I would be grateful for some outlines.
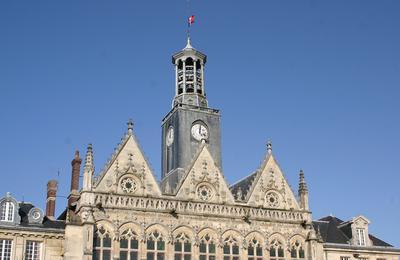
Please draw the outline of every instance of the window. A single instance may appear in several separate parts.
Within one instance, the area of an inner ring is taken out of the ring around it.
[[[156,231],[150,234],[149,235],[147,241],[147,260],[164,260],[165,258],[165,241],[163,240],[161,235]]]
[[[0,239],[0,259],[3,260],[11,260],[12,246],[12,240],[8,240]]]
[[[12,222],[14,219],[14,205],[12,202],[8,201],[4,202],[1,205],[0,212],[1,210],[0,217],[0,221],[5,221]]]
[[[93,256],[93,260],[110,260],[111,258],[112,240],[109,234],[104,228],[100,228],[100,229],[96,231],[94,238],[94,243],[93,250],[94,248]]]
[[[360,246],[364,246],[366,245],[365,236],[365,229],[359,228],[356,229],[357,233],[357,244]]]
[[[209,235],[206,235],[201,239],[199,247],[200,255],[200,260],[215,260],[216,258],[216,246],[215,244]]]
[[[260,242],[255,239],[254,239],[250,241],[248,249],[248,260],[262,260],[263,258],[263,252],[262,247],[260,244]]]
[[[137,260],[138,258],[138,241],[137,234],[131,230],[129,229],[122,233],[120,240],[120,260]]]
[[[284,250],[282,244],[277,240],[273,240],[271,244],[270,251],[270,260],[284,260]]]
[[[350,257],[345,256],[341,256],[340,259],[341,260],[350,260]]]
[[[239,247],[236,239],[235,239],[231,236],[230,236],[224,240],[223,253],[223,260],[239,260]]]
[[[291,259],[294,260],[301,260],[305,259],[305,254],[304,249],[303,249],[301,244],[297,241],[292,245],[291,250]]]
[[[191,252],[192,248],[191,243],[188,237],[184,234],[180,234],[180,235],[176,237],[175,244],[174,243],[175,253],[175,260],[191,260]]]
[[[26,241],[25,256],[24,260],[37,260],[41,259],[40,256],[41,246],[41,242],[35,241]]]

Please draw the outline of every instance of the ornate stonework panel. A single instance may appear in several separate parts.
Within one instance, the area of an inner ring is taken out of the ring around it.
[[[158,184],[137,142],[132,134],[125,136],[125,138],[116,150],[109,162],[106,164],[105,168],[99,176],[97,182],[94,187],[94,191],[99,192],[108,192],[124,194],[128,194],[160,196],[161,194]]]
[[[204,144],[194,160],[190,170],[188,170],[186,176],[183,177],[176,196],[179,199],[220,203],[222,202],[232,204],[234,203],[234,199],[222,174],[220,170],[216,165],[206,145]]]
[[[269,154],[262,166],[258,171],[259,172],[257,178],[255,178],[254,182],[248,194],[248,204],[254,206],[261,206],[267,208],[272,208],[289,210],[293,209],[298,210],[299,206],[295,196],[288,183],[284,175],[279,166],[275,160],[272,154]]]

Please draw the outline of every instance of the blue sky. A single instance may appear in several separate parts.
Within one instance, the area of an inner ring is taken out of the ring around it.
[[[222,110],[222,135],[223,169],[227,180],[232,183],[257,169],[265,154],[267,140],[272,139],[274,153],[293,188],[297,193],[298,171],[304,169],[310,192],[310,202],[314,218],[332,214],[345,220],[363,213],[371,221],[370,232],[395,245],[400,246],[399,234],[400,204],[399,186],[400,108],[400,1],[340,1],[230,1],[192,0],[189,12],[186,0],[154,1],[128,1],[75,0],[71,1],[0,1],[0,159],[1,171],[0,194],[10,191],[18,200],[30,201],[44,209],[46,182],[52,178],[59,178],[59,196],[68,195],[72,157],[75,149],[79,149],[83,157],[87,143],[93,143],[97,173],[101,169],[126,130],[126,121],[132,117],[135,123],[135,132],[157,176],[160,172],[160,121],[170,109],[174,91],[174,77],[171,55],[185,46],[186,17],[191,13],[197,16],[192,32],[192,45],[208,55],[205,75],[206,89],[210,106]],[[61,197],[57,201],[58,214],[65,205],[66,199]]]

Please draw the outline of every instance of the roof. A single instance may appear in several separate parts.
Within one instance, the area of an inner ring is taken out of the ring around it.
[[[320,233],[322,240],[326,243],[349,244],[352,237],[351,226],[350,222],[347,223],[340,219],[333,216],[328,216],[312,222],[315,229]],[[373,245],[374,246],[393,247],[393,246],[381,240],[370,234],[369,233],[369,237]]]
[[[231,186],[230,189],[236,200],[237,199],[238,200],[245,199],[247,196],[257,175],[258,172],[255,172],[250,175],[240,180]],[[242,198],[237,198],[237,194],[239,190],[240,189],[242,193]]]

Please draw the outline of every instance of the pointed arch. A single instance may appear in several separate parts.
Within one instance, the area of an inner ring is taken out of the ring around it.
[[[290,256],[292,260],[303,260],[306,258],[305,245],[305,239],[302,235],[298,234],[296,234],[292,236],[289,241],[290,241],[289,248],[290,252]]]
[[[166,239],[168,235],[168,230],[164,225],[158,224],[152,224],[146,228],[146,241],[147,259],[165,259],[166,249]]]
[[[224,259],[236,259],[240,256],[241,252],[240,248],[241,246],[240,241],[242,241],[242,237],[240,233],[235,230],[232,229],[225,231],[222,237],[223,239],[223,255]]]
[[[263,250],[264,240],[265,242],[264,236],[258,231],[253,231],[249,233],[248,233],[245,238],[247,245],[248,260],[253,260],[262,259],[264,255]]]

